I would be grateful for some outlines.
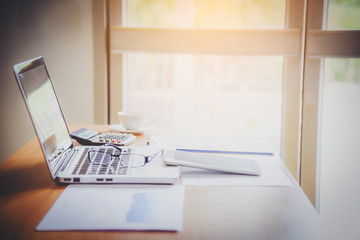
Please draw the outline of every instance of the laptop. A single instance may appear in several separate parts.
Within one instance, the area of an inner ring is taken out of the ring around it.
[[[143,183],[172,184],[178,181],[179,177],[179,171],[178,167],[166,166],[163,160],[163,151],[155,146],[134,147],[128,146],[123,147],[106,145],[104,146],[74,146],[45,63],[43,57],[39,57],[17,64],[13,68],[15,76],[30,116],[51,176],[55,181],[65,183]],[[135,163],[140,159],[145,161],[139,165]]]

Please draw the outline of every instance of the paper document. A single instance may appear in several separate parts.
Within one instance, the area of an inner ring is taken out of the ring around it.
[[[155,230],[178,231],[182,231],[184,191],[184,186],[180,185],[159,185],[155,186],[151,185],[69,185],[63,192],[43,219],[39,224],[36,229],[40,231],[77,230]]]
[[[273,155],[275,151],[271,139],[265,138],[235,138],[212,136],[186,136],[166,134],[156,134],[147,142],[150,144],[159,144],[162,148],[167,149],[172,149],[195,152],[220,153],[242,154],[257,155]]]
[[[252,175],[260,175],[261,173],[256,161],[255,160],[243,158],[226,156],[218,154],[206,153],[198,153],[182,151],[177,151],[167,150],[165,160],[164,160],[166,164],[171,165],[190,167],[211,170],[233,173]]]
[[[185,185],[228,185],[251,186],[293,186],[292,182],[285,174],[281,168],[281,161],[278,157],[270,156],[263,156],[259,157],[253,157],[254,161],[255,159],[261,171],[261,176],[256,176],[233,174],[226,173],[215,171],[184,167],[180,167],[181,173],[182,183]]]

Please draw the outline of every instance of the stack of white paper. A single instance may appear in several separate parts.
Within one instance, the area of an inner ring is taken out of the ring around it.
[[[291,180],[287,177],[282,169],[281,165],[283,164],[279,158],[275,157],[267,157],[263,156],[261,157],[252,157],[255,161],[255,158],[261,171],[261,175],[257,176],[243,175],[239,174],[233,174],[217,171],[204,170],[200,169],[193,168],[181,167],[181,173],[182,183],[185,185],[228,185],[251,186],[279,186],[286,187],[294,185]]]

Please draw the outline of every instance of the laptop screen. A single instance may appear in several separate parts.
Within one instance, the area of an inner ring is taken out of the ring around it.
[[[61,154],[72,146],[71,138],[53,87],[47,70],[43,58],[39,57],[14,66],[14,72],[31,118],[46,160],[53,178],[55,178],[57,170],[58,170],[61,164],[60,159]]]

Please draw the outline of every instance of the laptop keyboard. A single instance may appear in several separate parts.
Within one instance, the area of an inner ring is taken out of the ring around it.
[[[74,176],[75,175],[107,175],[126,175],[127,171],[127,168],[122,167],[118,158],[113,159],[113,160],[110,165],[97,164],[92,163],[88,158],[88,152],[91,148],[85,148],[83,153],[81,157],[73,171]],[[103,151],[107,150],[107,153],[112,154],[117,150],[110,148],[101,148],[98,150]]]

